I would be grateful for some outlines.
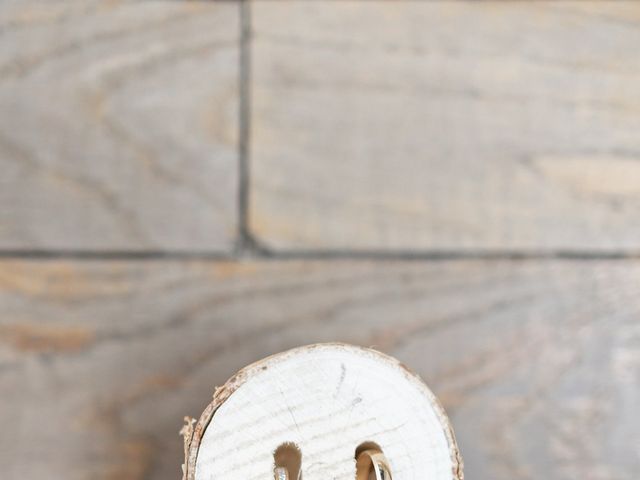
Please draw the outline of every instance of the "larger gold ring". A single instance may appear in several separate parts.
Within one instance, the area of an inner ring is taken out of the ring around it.
[[[392,479],[389,465],[385,456],[380,450],[374,449],[370,449],[362,452],[358,455],[356,463],[356,480],[390,480]],[[370,475],[374,473],[375,477]]]

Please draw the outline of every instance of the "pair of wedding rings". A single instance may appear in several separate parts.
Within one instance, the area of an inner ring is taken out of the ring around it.
[[[376,449],[370,449],[362,452],[358,455],[356,462],[356,480],[392,480],[390,469],[387,459],[381,451]],[[291,478],[287,469],[283,467],[276,467],[274,471],[275,476],[275,480],[301,480],[302,476],[300,471],[296,478]]]

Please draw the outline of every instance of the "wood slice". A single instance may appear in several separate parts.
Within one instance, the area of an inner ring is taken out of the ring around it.
[[[377,351],[343,344],[317,344],[288,351],[262,360],[243,369],[215,391],[213,399],[197,422],[188,418],[183,433],[185,437],[185,463],[183,470],[185,480],[270,480],[274,478],[275,457],[291,447],[301,455],[301,468],[303,480],[356,479],[356,452],[373,445],[380,448],[386,457],[394,480],[463,480],[462,462],[449,421],[443,409],[426,385],[400,362]]]

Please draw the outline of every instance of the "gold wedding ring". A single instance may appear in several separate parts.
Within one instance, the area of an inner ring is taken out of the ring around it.
[[[288,472],[286,468],[282,467],[277,467],[274,469],[275,479],[276,480],[290,480]]]
[[[380,450],[374,449],[370,449],[362,452],[358,455],[356,463],[356,480],[390,480],[392,479],[389,465],[385,456]]]
[[[377,449],[368,449],[359,454],[356,461],[356,480],[392,480],[390,469],[387,459],[381,451]],[[287,468],[282,467],[275,467],[274,472],[275,480],[299,480],[290,478]]]

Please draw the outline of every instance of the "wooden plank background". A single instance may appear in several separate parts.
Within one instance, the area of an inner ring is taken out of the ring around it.
[[[640,266],[611,261],[578,262],[496,261],[409,262],[343,261],[210,262],[202,261],[35,261],[13,260],[2,263],[0,282],[2,425],[0,456],[4,478],[103,478],[110,479],[177,478],[182,452],[178,431],[183,414],[199,415],[217,385],[246,364],[274,352],[310,342],[338,340],[377,347],[396,356],[419,373],[439,395],[452,419],[470,477],[499,479],[582,478],[633,480],[640,470],[639,443],[640,325],[637,320]]]
[[[640,2],[413,2],[400,5],[390,2],[302,2],[294,4],[260,1],[253,8],[251,228],[259,242],[270,249],[321,250],[527,250],[639,250],[640,228],[628,228],[640,222],[640,121]]]
[[[466,478],[501,480],[634,480],[640,476],[640,257],[640,136],[640,4],[632,1],[608,2],[280,2],[64,1],[47,2],[5,1],[0,8],[0,477],[4,479],[134,480],[179,478],[183,447],[178,433],[184,415],[198,416],[219,384],[249,362],[288,348],[320,341],[341,341],[376,347],[401,359],[425,378],[451,416],[465,462]]]
[[[239,12],[236,5],[195,2],[64,2],[4,2],[0,8],[3,40],[0,52],[0,159],[2,167],[0,194],[0,247],[17,250],[132,250],[227,251],[233,245],[237,223],[237,181]]]

